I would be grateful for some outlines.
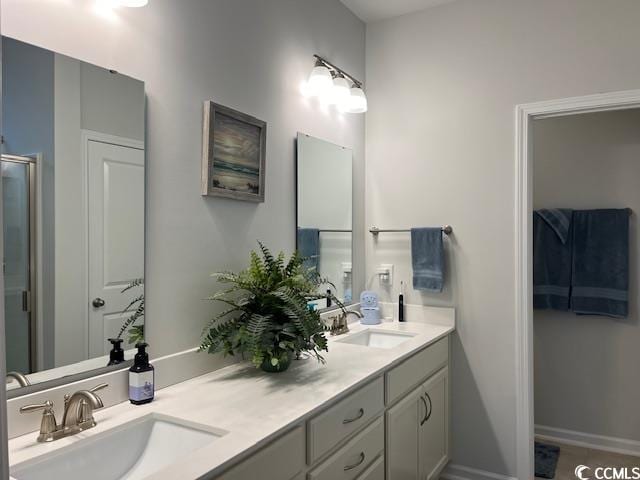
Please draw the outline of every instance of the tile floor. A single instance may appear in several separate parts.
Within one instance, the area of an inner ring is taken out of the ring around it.
[[[543,440],[536,440],[545,443],[559,446],[561,450],[556,471],[555,480],[576,480],[575,471],[576,466],[583,465],[593,468],[609,466],[614,467],[640,467],[640,457],[625,455],[597,450],[581,447]]]

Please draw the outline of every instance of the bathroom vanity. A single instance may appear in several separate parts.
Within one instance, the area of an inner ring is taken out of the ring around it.
[[[239,363],[158,391],[154,403],[136,408],[126,403],[94,412],[98,426],[81,434],[48,444],[37,444],[35,431],[9,441],[13,477],[17,480],[41,478],[33,474],[55,471],[70,478],[91,467],[91,452],[97,449],[107,458],[115,447],[131,443],[131,449],[140,453],[140,459],[119,455],[120,462],[105,462],[119,469],[103,478],[117,478],[137,472],[129,478],[208,478],[230,480],[257,478],[268,480],[403,479],[436,478],[449,459],[449,337],[454,325],[387,322],[373,328],[352,323],[348,334],[331,338],[325,366],[310,358],[296,361],[286,373],[266,374],[245,363]],[[357,339],[365,332],[371,338],[392,338],[388,347],[371,347]],[[74,472],[65,472],[65,459],[70,454],[74,459]],[[164,452],[165,464],[144,460],[158,457],[158,451]],[[154,465],[155,471],[136,471],[140,464]],[[179,445],[182,450],[178,457],[172,455]]]
[[[341,480],[427,479],[436,478],[449,460],[449,379],[448,366],[449,338],[444,337],[411,356],[340,400],[333,402],[323,410],[282,436],[271,445],[256,453],[216,479],[235,480],[251,478],[278,479]]]

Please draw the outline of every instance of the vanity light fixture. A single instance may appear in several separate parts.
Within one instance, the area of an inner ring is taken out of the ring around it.
[[[307,82],[305,90],[305,95],[310,96],[319,97],[321,102],[326,105],[335,105],[341,112],[348,113],[364,113],[368,110],[368,105],[362,82],[355,78],[318,55],[314,55],[316,62]]]

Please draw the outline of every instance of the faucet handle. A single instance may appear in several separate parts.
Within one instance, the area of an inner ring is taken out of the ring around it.
[[[99,384],[89,390],[92,394],[93,393],[106,388],[110,385],[106,383],[102,383],[100,384]]]
[[[47,401],[42,404],[32,404],[23,406],[19,409],[20,413],[26,413],[43,410],[43,414],[41,422],[40,432],[38,439],[39,442],[45,442],[53,440],[53,435],[58,429],[54,411],[53,410],[54,403],[50,401]]]
[[[42,410],[46,413],[51,411],[53,407],[53,402],[49,401],[44,402],[46,403],[40,404],[31,404],[20,407],[20,413],[27,413]]]

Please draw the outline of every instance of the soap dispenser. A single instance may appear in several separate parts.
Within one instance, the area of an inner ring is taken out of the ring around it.
[[[124,356],[124,351],[122,348],[123,339],[119,338],[111,338],[107,340],[112,344],[112,348],[109,355],[109,361],[108,366],[117,365],[125,361]]]
[[[146,351],[147,343],[139,343],[135,345],[138,350],[134,358],[134,363],[129,372],[129,397],[132,404],[139,405],[150,403],[154,398],[154,368],[149,362],[149,357]]]

